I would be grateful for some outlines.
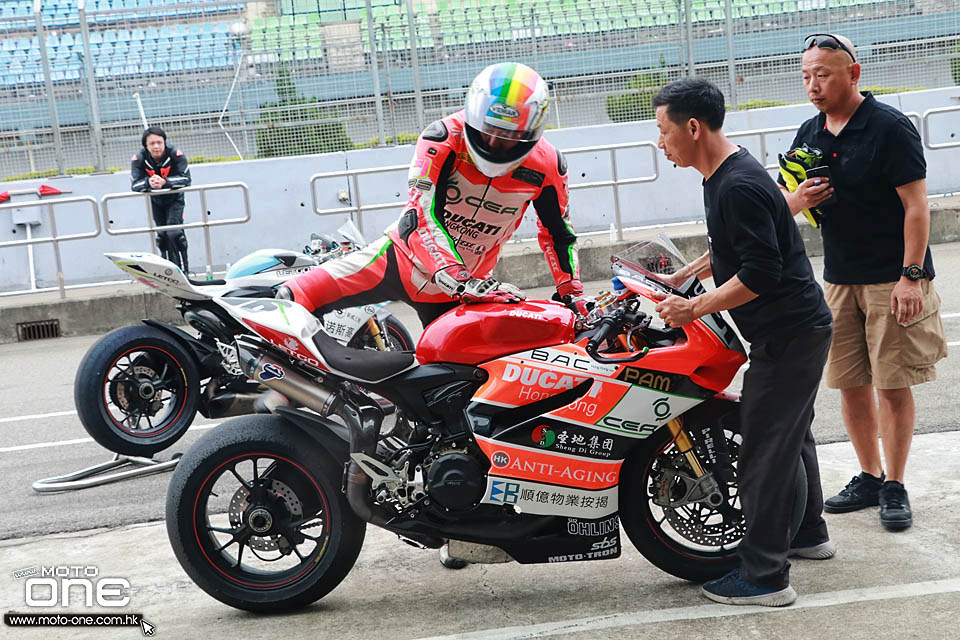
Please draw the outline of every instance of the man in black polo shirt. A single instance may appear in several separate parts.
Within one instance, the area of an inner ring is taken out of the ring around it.
[[[693,166],[703,175],[704,202],[710,251],[679,271],[675,278],[713,276],[717,288],[692,300],[670,295],[656,305],[662,320],[673,326],[683,326],[704,315],[728,309],[743,336],[750,341],[750,365],[744,377],[741,402],[742,441],[738,464],[739,488],[747,528],[739,549],[741,566],[728,575],[703,585],[703,592],[709,599],[730,604],[788,605],[798,597],[789,583],[789,555],[823,559],[836,553],[822,516],[822,498],[815,444],[811,430],[814,403],[832,333],[831,316],[806,255],[799,231],[774,181],[756,159],[727,139],[721,129],[725,113],[724,97],[717,87],[704,79],[686,78],[667,85],[653,100],[660,134],[659,143],[668,160],[679,166]],[[808,478],[808,497],[802,527],[791,542],[790,525],[798,467],[802,460]]]
[[[825,510],[832,513],[852,511],[879,504],[881,524],[894,531],[912,525],[912,514],[903,478],[916,419],[911,386],[936,379],[935,363],[946,355],[945,335],[939,313],[940,299],[933,287],[934,267],[928,241],[930,218],[926,195],[925,166],[920,136],[908,118],[898,110],[877,101],[869,92],[858,92],[860,68],[852,42],[841,36],[817,33],[805,39],[801,70],[807,95],[821,113],[802,124],[792,146],[806,144],[822,151],[824,164],[830,167],[830,179],[807,179],[793,194],[783,190],[792,213],[816,205],[823,213],[821,228],[825,258],[824,275],[826,299],[834,315],[835,333],[827,364],[826,385],[841,389],[842,409],[845,424],[862,469],[839,494],[825,501]],[[884,475],[878,439],[881,430],[887,471]],[[820,203],[834,193],[836,199]]]

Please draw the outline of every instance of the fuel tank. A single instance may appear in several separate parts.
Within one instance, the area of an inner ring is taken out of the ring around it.
[[[425,329],[416,348],[416,356],[420,363],[448,362],[473,365],[520,351],[570,342],[574,339],[575,315],[562,304],[540,300],[508,304],[499,303],[462,305],[444,314]]]

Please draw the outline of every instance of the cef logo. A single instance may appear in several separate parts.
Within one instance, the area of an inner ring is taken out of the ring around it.
[[[531,437],[534,443],[541,448],[548,448],[553,445],[556,440],[556,435],[552,429],[544,425],[536,427],[532,432]]]

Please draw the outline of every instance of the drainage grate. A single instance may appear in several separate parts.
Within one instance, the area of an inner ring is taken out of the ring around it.
[[[59,319],[17,323],[16,328],[19,342],[60,337],[61,334],[60,329]]]

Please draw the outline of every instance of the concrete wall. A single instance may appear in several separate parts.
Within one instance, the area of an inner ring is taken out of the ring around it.
[[[191,170],[195,184],[242,181],[249,185],[253,219],[246,225],[212,228],[212,263],[220,267],[260,247],[300,248],[313,231],[334,232],[345,216],[318,217],[312,213],[309,179],[313,173],[408,164],[412,147],[395,147],[332,154],[193,166]],[[700,177],[693,169],[678,169],[664,162],[661,152],[644,148],[618,153],[617,166],[620,178],[649,175],[659,170],[658,181],[620,188],[621,213],[625,227],[695,220],[702,216]],[[62,243],[63,272],[68,284],[123,278],[102,253],[109,251],[150,251],[150,239],[145,235],[111,237],[104,232],[98,238]],[[656,141],[657,131],[653,121],[552,130],[545,134],[561,150],[637,141]],[[612,189],[572,190],[571,209],[574,226],[581,233],[607,229],[615,219]],[[810,104],[730,113],[724,126],[727,132],[796,125],[816,113]],[[104,194],[129,191],[129,174],[123,173],[5,184],[2,189],[34,188],[43,182],[100,200]],[[926,151],[929,193],[960,191],[960,149]],[[364,204],[398,201],[405,195],[405,171],[362,177],[359,188]],[[0,292],[29,288],[27,249],[23,247],[0,248]],[[955,87],[878,98],[905,111],[922,113],[929,108],[958,105]],[[609,152],[570,154],[570,184],[611,179]],[[58,233],[78,233],[94,228],[89,208],[71,205],[57,208]],[[135,199],[114,203],[109,209],[114,226],[121,228],[144,226],[146,218],[144,203]],[[242,202],[236,191],[211,193],[207,208],[211,220],[242,216]],[[932,143],[960,141],[960,111],[931,118],[928,124]],[[56,267],[51,245],[40,245],[34,248],[38,286],[56,285]],[[346,179],[323,180],[316,189],[320,208],[338,207],[337,191],[351,188]],[[365,214],[362,224],[369,240],[395,219],[400,208]],[[25,238],[25,226],[14,224],[10,211],[0,210],[0,242]],[[202,232],[189,230],[191,265],[199,272],[206,261]],[[788,148],[794,134],[767,137],[767,162],[775,161],[776,153]],[[200,220],[199,195],[187,194],[186,221]],[[41,209],[40,224],[33,226],[33,237],[50,236],[49,216]],[[757,136],[735,138],[759,158],[761,143]],[[520,227],[519,237],[531,237],[537,230],[532,213]],[[18,196],[13,202],[34,200],[34,196]]]

